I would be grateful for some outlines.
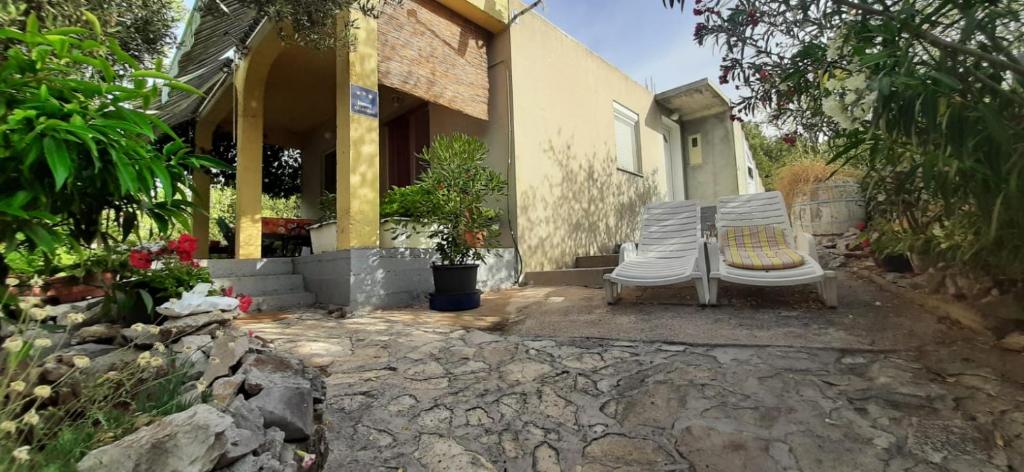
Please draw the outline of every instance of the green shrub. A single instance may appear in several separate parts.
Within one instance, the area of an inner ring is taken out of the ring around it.
[[[421,157],[429,167],[413,186],[403,189],[389,201],[397,211],[409,211],[415,219],[396,222],[401,232],[408,233],[414,223],[424,224],[431,228],[428,237],[437,241],[435,248],[443,264],[452,265],[483,261],[484,250],[495,247],[500,234],[499,225],[500,212],[487,206],[489,200],[505,194],[507,184],[502,176],[484,164],[488,151],[486,145],[478,139],[458,133],[451,135],[437,137],[423,152]]]
[[[26,31],[0,28],[0,36],[6,47],[0,69],[0,148],[0,240],[7,253],[23,248],[39,248],[48,254],[65,245],[110,244],[135,232],[141,215],[152,221],[163,235],[176,222],[188,228],[192,208],[189,190],[191,173],[198,169],[221,166],[217,161],[193,154],[148,108],[157,99],[163,86],[199,93],[159,71],[142,70],[134,59],[122,51],[117,41],[104,35],[94,17],[86,13],[94,29],[68,28],[41,31],[34,16],[28,17]],[[158,146],[160,132],[170,143]]]
[[[385,196],[382,202],[380,213],[381,218],[406,218],[414,220],[421,220],[426,217],[429,211],[428,203],[431,197],[430,193],[426,187],[422,185],[411,185],[406,187],[396,187],[391,189]]]

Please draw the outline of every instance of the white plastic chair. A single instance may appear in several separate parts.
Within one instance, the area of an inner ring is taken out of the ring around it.
[[[694,281],[700,304],[708,304],[709,296],[704,245],[700,233],[700,205],[693,201],[676,201],[649,204],[644,209],[642,220],[641,239],[638,243],[623,243],[620,253],[619,264],[613,272],[603,276],[608,304],[615,304],[621,297],[622,286],[661,286]]]
[[[794,268],[774,270],[757,270],[736,268],[726,264],[717,241],[708,241],[710,305],[716,304],[719,281],[756,286],[788,286],[806,284],[816,284],[821,299],[828,307],[838,306],[836,272],[823,270],[818,261],[816,242],[811,234],[803,233],[795,235],[788,216],[782,195],[779,191],[724,197],[720,197],[717,209],[716,224],[719,234],[724,234],[724,228],[757,225],[781,225],[788,242],[804,259],[803,265]]]

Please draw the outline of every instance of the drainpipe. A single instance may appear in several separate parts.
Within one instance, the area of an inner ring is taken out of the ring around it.
[[[491,69],[500,65],[504,69],[506,76],[506,94],[508,129],[507,128],[508,155],[506,165],[506,181],[514,185],[515,181],[512,171],[513,161],[515,153],[515,142],[512,79],[511,68],[506,60],[501,60],[488,66]],[[515,263],[515,285],[523,285],[523,259],[519,249],[516,225],[517,221],[513,222],[511,216],[511,202],[514,194],[511,184],[506,195],[506,218],[513,244]]]

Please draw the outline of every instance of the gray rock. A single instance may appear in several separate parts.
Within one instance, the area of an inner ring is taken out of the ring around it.
[[[137,471],[158,472],[206,472],[212,469],[229,446],[229,430],[234,428],[231,417],[207,405],[196,405],[188,410],[164,418],[151,425],[145,427],[114,443],[92,451],[78,463],[78,470],[82,472]]]
[[[72,344],[103,343],[113,343],[120,334],[121,328],[116,325],[108,323],[102,323],[91,326],[85,327],[79,330],[72,335]]]
[[[267,453],[256,456],[251,455],[245,456],[228,467],[220,470],[223,472],[285,472],[286,468],[280,464],[274,456]]]
[[[102,298],[85,301],[88,302],[99,301],[81,312],[84,316],[83,321],[76,326],[87,326],[96,324],[103,313]],[[55,315],[55,323],[59,325],[68,325],[68,316],[76,312],[69,310]],[[79,304],[84,302],[75,302]]]
[[[562,470],[559,460],[559,456],[558,451],[549,444],[545,442],[539,445],[534,449],[533,456],[533,470],[536,472],[561,472]]]
[[[54,355],[53,358],[55,361],[69,366],[73,366],[73,357],[83,355],[87,357],[91,360],[103,356],[119,349],[118,347],[112,345],[104,344],[89,343],[70,347],[62,350]]]
[[[447,472],[451,471],[470,472],[495,472],[494,466],[481,456],[464,448],[455,441],[451,439],[433,435],[422,435],[420,439],[414,456],[427,472]]]
[[[754,470],[766,472],[781,471],[769,453],[769,442],[744,433],[722,431],[701,425],[693,425],[686,428],[677,439],[675,446],[681,455],[690,461],[695,470],[712,470],[733,471]]]
[[[138,348],[147,349],[151,348],[155,343],[163,340],[159,333],[155,334],[145,330],[140,331],[130,328],[125,328],[120,330],[120,335],[125,345],[133,345]]]
[[[278,428],[274,427],[271,427],[265,430],[264,440],[257,450],[259,454],[270,453],[272,457],[280,457],[285,442],[285,433]]]
[[[463,337],[463,341],[468,345],[475,346],[486,343],[503,340],[501,336],[496,335],[477,330],[471,330]]]
[[[259,394],[249,400],[250,404],[258,409],[263,415],[265,427],[277,427],[286,433],[286,440],[303,440],[309,437],[313,430],[313,402],[311,388],[307,386],[271,386],[263,388]]]
[[[61,379],[71,371],[72,367],[66,365],[61,363],[51,362],[43,363],[41,377],[49,383],[54,383]]]
[[[170,346],[173,352],[193,352],[199,350],[206,352],[208,352],[213,342],[212,336],[206,335],[189,335],[180,338],[179,340]]]
[[[245,376],[244,388],[248,394],[253,395],[260,393],[264,388],[273,387],[296,387],[310,389],[310,381],[303,376],[303,369],[301,363],[273,355],[263,354],[247,355],[237,373]]]
[[[632,468],[636,470],[660,470],[675,462],[674,457],[664,450],[653,440],[633,438],[617,434],[609,434],[592,441],[584,447],[583,456],[584,462],[589,465],[601,465],[613,467]]]
[[[195,331],[212,324],[223,324],[231,321],[237,316],[237,312],[225,312],[216,311],[208,313],[193,315],[181,318],[177,318],[166,321],[161,327],[161,335],[166,337],[181,336]]]
[[[216,379],[230,374],[232,369],[247,351],[249,345],[248,338],[243,336],[223,335],[214,341],[210,358],[210,362],[202,378],[207,384],[211,384]]]
[[[237,395],[228,405],[224,411],[233,418],[236,427],[256,432],[263,432],[264,426],[264,419],[262,414],[259,409],[246,400],[243,395]]]
[[[66,324],[59,322],[59,320],[66,320],[67,315],[75,313],[85,313],[89,310],[103,303],[103,297],[96,298],[46,307],[45,309],[49,317],[57,318],[58,324]]]
[[[262,446],[266,440],[263,425],[263,417],[259,410],[248,403],[243,396],[238,395],[224,410],[233,420],[235,428],[228,431],[228,448],[218,462],[218,467],[222,467],[232,463]]]
[[[1021,352],[1024,352],[1024,332],[1018,331],[1008,335],[997,343],[998,346],[1004,349]]]
[[[93,359],[90,365],[82,370],[83,374],[86,378],[95,378],[112,371],[118,370],[123,366],[130,363],[135,362],[138,357],[139,352],[129,348],[122,348]]]
[[[211,387],[211,401],[216,405],[228,405],[235,397],[244,380],[244,375],[237,375],[230,377],[223,377],[214,381]]]

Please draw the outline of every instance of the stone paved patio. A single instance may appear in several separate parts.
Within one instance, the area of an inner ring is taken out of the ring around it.
[[[885,352],[823,348],[709,346],[571,338],[508,336],[439,323],[406,320],[380,313],[340,321],[319,309],[246,319],[240,323],[325,372],[328,392],[326,419],[331,450],[327,471],[405,470],[454,471],[492,470],[537,471],[685,470],[704,471],[991,471],[1024,470],[1024,386],[1006,378],[1000,369],[960,353],[989,350],[968,336],[928,352]],[[1005,357],[994,357],[1003,368],[1019,372],[1021,356]]]

